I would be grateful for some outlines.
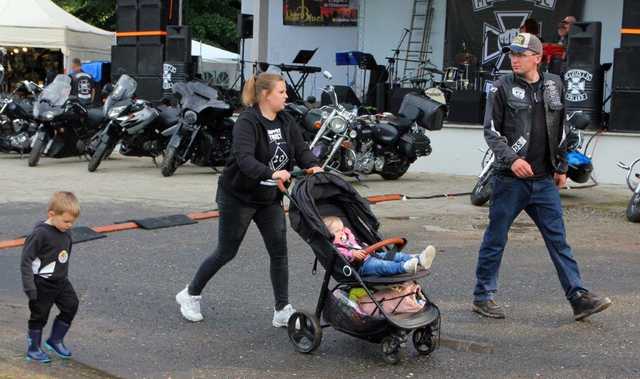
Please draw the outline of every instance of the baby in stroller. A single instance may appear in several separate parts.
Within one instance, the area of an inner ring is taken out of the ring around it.
[[[396,252],[393,260],[386,260],[388,253],[380,252],[375,252],[370,255],[365,251],[362,243],[357,240],[351,230],[345,226],[339,217],[331,216],[323,218],[324,224],[334,237],[333,244],[341,254],[352,264],[357,267],[360,275],[365,276],[390,276],[407,273],[411,274],[415,274],[419,268],[425,269],[429,269],[431,266],[436,254],[436,249],[431,245],[427,246],[420,254],[416,255],[409,254],[402,252]]]

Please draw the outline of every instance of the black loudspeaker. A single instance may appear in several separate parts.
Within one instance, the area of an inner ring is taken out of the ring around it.
[[[622,28],[625,29],[640,29],[640,1],[636,0],[625,0],[623,9]],[[631,47],[635,46],[640,47],[640,34],[622,33],[621,36],[621,47]]]
[[[153,102],[159,102],[164,97],[163,88],[163,80],[162,76],[136,76],[135,79],[137,82],[136,96],[141,99]]]
[[[115,80],[121,75],[119,74],[137,75],[137,46],[112,46],[111,53],[111,76]]]
[[[357,106],[361,106],[361,103],[357,96],[351,87],[347,86],[336,85],[334,87],[338,100],[339,104],[349,104]],[[332,104],[332,101],[330,97],[327,93],[323,92],[321,95],[321,105],[323,106]]]
[[[633,47],[619,48],[614,50],[613,81],[613,90],[635,90],[640,91],[640,71],[637,66],[640,62],[640,46],[638,47]]]
[[[459,90],[453,92],[449,104],[449,111],[447,119],[450,122],[458,122],[467,123],[482,124],[484,115],[485,103],[485,93],[480,90]]]
[[[165,61],[188,63],[191,59],[191,32],[188,26],[169,25],[167,28],[167,33],[165,47]]]
[[[601,22],[577,22],[572,25],[568,38],[567,57],[567,63],[569,66],[573,64],[584,65],[590,65],[599,66],[600,62],[601,42],[602,26]]]
[[[640,132],[640,112],[636,111],[640,102],[640,91],[614,91],[612,95],[612,100],[610,112],[609,131],[622,132]]]
[[[137,12],[137,0],[118,0],[116,11],[116,32],[131,32],[137,30],[138,17]],[[135,45],[137,42],[137,37],[117,37],[117,45]]]
[[[386,111],[390,112],[394,114],[397,114],[399,110],[405,95],[409,93],[419,94],[422,90],[414,88],[409,88],[395,87],[391,92],[390,96],[386,96]]]
[[[247,14],[238,14],[237,25],[238,32],[241,38],[248,39],[253,38],[253,15]]]
[[[138,31],[157,31],[161,32],[166,30],[167,20],[167,10],[165,4],[166,0],[138,0]],[[149,44],[154,43],[164,43],[164,36],[145,36],[143,37],[139,37],[139,40]]]
[[[567,111],[581,111],[589,117],[591,126],[597,128],[601,127],[604,77],[600,63],[601,41],[601,34],[602,26],[601,22],[579,22],[572,25],[569,35],[567,53],[567,67],[564,75],[565,91],[565,106]]]
[[[151,44],[147,45],[137,45],[137,74],[145,76],[162,76],[162,66],[164,62],[164,50],[162,44]]]

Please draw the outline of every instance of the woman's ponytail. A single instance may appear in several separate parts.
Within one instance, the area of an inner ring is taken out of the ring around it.
[[[252,75],[245,83],[242,92],[242,103],[248,107],[253,105],[257,102],[256,89],[256,76]]]

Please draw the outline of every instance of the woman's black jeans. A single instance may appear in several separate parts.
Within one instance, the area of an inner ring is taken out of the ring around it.
[[[255,222],[263,238],[270,257],[270,273],[275,300],[275,309],[280,310],[289,303],[288,296],[288,267],[286,233],[286,222],[284,210],[280,203],[263,206],[251,206],[229,194],[220,186],[217,191],[216,198],[220,214],[219,220],[218,245],[212,254],[206,258],[199,268],[189,287],[189,295],[200,295],[207,282],[215,275],[217,271],[236,256],[241,243],[252,220]]]

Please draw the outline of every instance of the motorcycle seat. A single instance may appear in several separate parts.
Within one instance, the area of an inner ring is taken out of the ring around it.
[[[288,106],[290,109],[296,113],[301,116],[305,115],[309,110],[305,105],[293,103],[289,103]]]
[[[103,121],[104,117],[103,111],[101,107],[96,107],[92,108],[87,109],[87,121],[86,119],[87,124],[90,128],[94,128],[98,127],[101,122]]]
[[[410,119],[401,116],[397,116],[392,122],[391,120],[391,124],[397,128],[400,134],[404,134],[408,132],[411,128],[413,121]]]

